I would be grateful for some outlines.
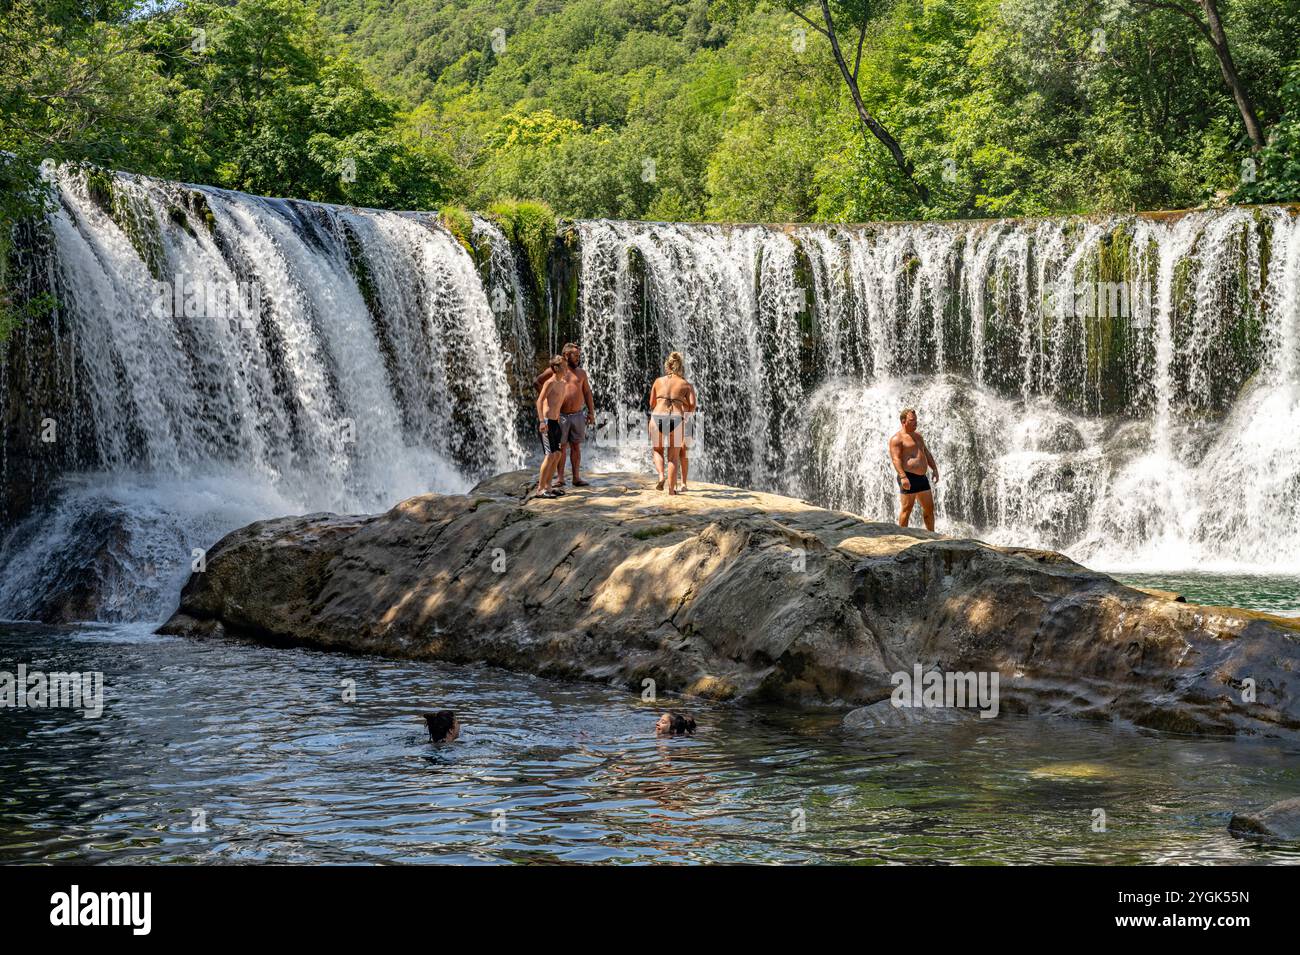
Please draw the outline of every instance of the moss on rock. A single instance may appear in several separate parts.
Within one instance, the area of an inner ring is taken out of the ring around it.
[[[446,205],[438,213],[440,223],[450,232],[465,249],[473,255],[475,251],[471,239],[473,231],[473,222],[470,212],[463,207],[454,205]]]
[[[548,259],[557,236],[557,218],[552,208],[545,201],[509,199],[492,204],[486,212],[498,224],[510,239],[523,249],[540,299],[544,301]]]

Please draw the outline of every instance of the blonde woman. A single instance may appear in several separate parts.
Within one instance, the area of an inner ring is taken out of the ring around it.
[[[684,377],[684,359],[679,352],[673,351],[664,362],[665,374],[655,380],[650,393],[651,421],[651,434],[656,450],[661,446],[666,459],[665,469],[658,482],[657,489],[662,490],[667,482],[669,495],[677,495],[676,482],[681,469],[684,444],[684,415],[695,407],[696,399],[694,388]]]

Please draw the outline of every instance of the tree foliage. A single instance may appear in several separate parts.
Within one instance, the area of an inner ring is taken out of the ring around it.
[[[1236,70],[1264,129],[1265,147],[1251,141],[1213,48],[1192,18],[1200,0],[829,0],[844,67],[853,71],[861,112],[824,35],[817,33],[821,0],[351,0],[253,0],[71,3],[67,0],[2,0],[0,24],[0,147],[21,161],[0,165],[7,223],[35,197],[29,167],[42,158],[79,161],[262,193],[384,207],[488,207],[501,199],[536,198],[562,215],[735,220],[847,220],[1041,214],[1192,206],[1227,200],[1300,200],[1297,147],[1300,125],[1300,0],[1217,0]],[[860,119],[864,110],[896,139],[920,190]]]

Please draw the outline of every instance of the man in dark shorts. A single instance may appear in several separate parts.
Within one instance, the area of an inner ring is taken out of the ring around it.
[[[892,464],[896,472],[901,496],[901,507],[898,522],[900,526],[908,526],[914,505],[918,499],[922,505],[924,522],[927,530],[933,531],[935,526],[933,495],[927,471],[932,471],[934,480],[938,482],[939,472],[936,463],[917,428],[917,415],[913,408],[905,408],[900,414],[901,429],[889,440],[889,451]]]
[[[536,403],[540,437],[544,456],[540,467],[538,486],[529,497],[537,496],[551,498],[560,496],[562,492],[550,487],[550,482],[562,458],[561,409],[564,399],[569,372],[564,358],[556,354],[549,362],[550,377],[541,385]]]
[[[590,483],[580,478],[581,446],[585,439],[587,426],[595,423],[594,400],[587,371],[581,367],[581,351],[577,344],[571,342],[564,345],[561,353],[566,360],[569,374],[564,401],[561,411],[562,454],[557,471],[556,487],[562,487],[564,483],[565,460],[564,453],[568,455],[572,468],[572,484],[576,487],[585,487]],[[535,379],[535,387],[539,389],[551,378],[552,372],[549,367]]]

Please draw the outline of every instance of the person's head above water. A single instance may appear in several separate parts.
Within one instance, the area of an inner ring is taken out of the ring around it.
[[[436,743],[445,743],[454,741],[460,735],[460,725],[453,712],[448,709],[436,712],[423,714],[432,741]]]
[[[900,413],[900,421],[904,431],[910,433],[916,430],[917,422],[917,414],[915,409],[909,407],[903,409]]]
[[[694,718],[686,714],[671,712],[664,712],[656,724],[656,735],[661,736],[689,735],[694,733],[697,724]]]
[[[680,352],[674,351],[666,359],[664,365],[665,372],[670,375],[676,375],[684,378],[684,359]]]

